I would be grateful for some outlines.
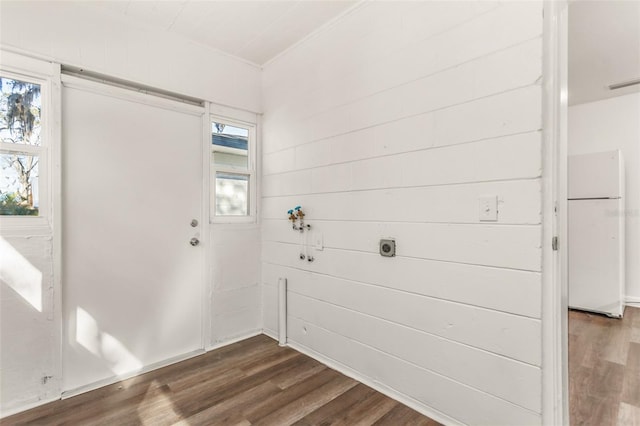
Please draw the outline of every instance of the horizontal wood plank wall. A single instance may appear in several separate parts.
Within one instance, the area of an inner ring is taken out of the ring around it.
[[[212,224],[211,229],[212,258],[210,263],[212,283],[211,306],[211,335],[207,344],[214,347],[251,335],[260,333],[262,320],[261,315],[260,254],[261,250],[259,226],[255,224]]]
[[[437,412],[465,424],[541,424],[541,148],[542,2],[367,2],[268,65],[264,72],[262,242],[263,319],[266,332],[277,333],[277,278],[286,276],[289,286],[288,335],[293,344],[325,357],[423,407],[425,412]],[[285,211],[301,204],[313,229],[305,236],[291,230]],[[498,222],[479,221],[479,197],[498,196]],[[397,257],[385,259],[378,254],[379,238],[397,239]],[[306,241],[314,262],[300,261],[299,254]],[[322,250],[315,249],[316,235],[322,234]]]

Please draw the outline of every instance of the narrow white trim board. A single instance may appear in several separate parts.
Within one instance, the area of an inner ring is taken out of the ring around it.
[[[262,334],[266,335],[266,336],[271,338],[274,340],[278,341],[278,333],[272,330],[268,329],[263,329],[262,332]]]
[[[206,349],[207,352],[227,346],[247,339],[263,334],[263,330],[254,330],[246,334],[231,338],[222,342],[219,342],[213,345],[208,346]]]
[[[61,80],[65,88],[70,88],[83,90],[98,94],[139,103],[146,105],[162,108],[178,112],[197,116],[201,116],[205,111],[204,107],[181,102],[177,100],[159,96],[155,94],[149,94],[135,91],[131,88],[121,87],[105,83],[102,83],[72,75],[62,74]]]
[[[394,389],[372,379],[361,375],[354,370],[303,345],[293,342],[288,342],[287,346],[297,351],[317,360],[328,367],[372,388],[377,391],[401,403],[430,418],[440,423],[448,425],[463,425],[460,422],[438,411],[432,409],[428,409],[422,404],[398,392]]]
[[[59,396],[50,398],[28,403],[21,406],[6,410],[0,412],[0,420],[10,416],[26,411],[33,409],[46,404],[60,400],[62,398]]]
[[[626,306],[634,307],[636,308],[640,308],[640,297],[631,296],[627,296],[625,300],[626,302]]]
[[[568,290],[567,267],[567,173],[567,72],[568,2],[564,0],[553,1],[545,0],[543,7],[543,125],[543,246],[542,283],[543,292],[542,309],[543,334],[542,339],[543,367],[542,372],[542,424],[569,424],[568,379]],[[552,241],[555,236],[560,243],[557,251],[552,249]]]
[[[278,317],[279,321],[278,340],[280,346],[287,346],[287,278],[278,278]]]
[[[204,350],[200,349],[195,351],[166,360],[153,364],[147,366],[138,371],[132,372],[102,380],[77,388],[66,391],[64,391],[59,399],[66,399],[110,385],[134,377],[168,366],[205,354]]]
[[[251,332],[207,348],[206,350],[198,350],[154,364],[148,366],[139,371],[119,376],[115,376],[111,378],[93,383],[73,390],[63,392],[60,398],[55,398],[48,402],[54,401],[60,399],[65,399],[115,383],[153,371],[162,368],[199,356],[203,355],[210,351],[224,347],[253,337],[263,334],[262,330],[256,330]],[[43,404],[39,403],[30,408],[34,408]]]

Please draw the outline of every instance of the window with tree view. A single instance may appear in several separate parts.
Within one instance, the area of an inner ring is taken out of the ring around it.
[[[211,126],[212,144],[211,154],[212,168],[212,187],[213,191],[212,210],[214,217],[243,217],[251,216],[251,199],[253,180],[251,152],[251,129],[243,127],[214,121]]]
[[[0,188],[0,215],[17,215],[38,216],[40,207],[38,177],[39,165],[42,155],[41,135],[42,131],[41,114],[42,114],[41,85],[34,83],[2,76],[0,80],[0,136],[1,140],[0,151],[0,167],[1,171]]]

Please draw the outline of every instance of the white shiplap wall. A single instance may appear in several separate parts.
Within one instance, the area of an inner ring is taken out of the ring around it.
[[[288,335],[291,344],[326,360],[442,420],[470,424],[517,425],[541,423],[541,143],[542,2],[367,2],[268,65],[263,74],[264,127],[263,134],[262,262],[264,327],[267,333],[277,333],[277,278],[287,277],[289,285]],[[302,238],[287,224],[286,210],[301,204],[313,229],[309,242],[323,235],[324,250],[308,249],[315,259],[312,264],[298,260]],[[488,195],[498,196],[499,220],[493,223],[479,222],[478,198]],[[379,238],[394,237],[399,247],[396,258],[383,258],[377,253]]]
[[[261,314],[260,255],[261,248],[259,224],[212,224],[211,229],[211,261],[209,265],[211,269],[211,337],[207,344],[211,347],[217,347],[247,336],[261,333],[262,324]]]

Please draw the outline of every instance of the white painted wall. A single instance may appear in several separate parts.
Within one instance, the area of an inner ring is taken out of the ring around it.
[[[218,347],[262,332],[262,313],[260,271],[261,241],[260,222],[255,216],[251,222],[238,222],[224,223],[223,219],[213,222],[210,227],[210,252],[212,261],[210,265],[211,297],[210,340],[206,343],[211,348]],[[256,170],[260,170],[260,134],[261,126],[258,114],[217,105],[210,105],[210,111],[215,121],[225,117],[239,122],[255,125],[256,130],[252,158]],[[256,193],[260,193],[259,182],[254,182]],[[251,199],[250,204],[258,200]]]
[[[260,106],[260,69],[231,57],[178,36],[131,21],[121,14],[110,15],[104,11],[85,6],[80,2],[50,1],[1,1],[0,6],[0,41],[4,47],[11,47],[51,58],[57,62],[190,96],[257,112]]]
[[[3,229],[0,241],[0,415],[24,406],[28,406],[43,400],[56,397],[60,394],[59,364],[60,360],[60,344],[54,320],[53,263],[52,252],[53,246],[51,227],[42,227],[28,231]]]
[[[249,335],[262,333],[260,269],[260,229],[258,224],[212,224],[211,229],[212,260],[211,265],[212,299],[211,335],[210,346],[217,347]]]
[[[441,419],[466,423],[507,424],[540,424],[540,126],[542,5],[538,2],[503,4],[488,2],[369,2],[267,66],[263,76],[265,118],[262,271],[265,330],[276,333],[276,286],[278,276],[290,278],[290,342]],[[259,70],[192,43],[63,2],[1,2],[1,44],[51,57],[58,61],[172,91],[252,110],[260,109]],[[247,302],[256,297],[254,263],[241,271],[228,268],[233,254],[256,257],[257,227],[213,228],[212,235],[220,244],[213,253],[214,303],[230,315],[241,311],[248,327],[217,329],[212,321],[212,344],[249,331],[257,322]],[[324,250],[314,252],[315,263],[300,263],[297,235],[286,226],[285,211],[302,203],[314,228],[324,234]],[[478,196],[497,195],[500,200],[499,222],[488,224],[478,222]],[[379,237],[396,237],[399,256],[389,260],[376,254]]]
[[[288,342],[446,423],[508,425],[541,424],[541,148],[542,2],[368,2],[271,63],[264,70],[262,240],[264,324],[266,333],[277,334],[277,278],[289,279]],[[315,234],[323,234],[324,250],[308,249],[315,258],[313,263],[299,260],[301,238],[287,223],[286,210],[302,204]],[[499,200],[498,222],[479,222],[478,197],[495,194]],[[378,239],[388,237],[397,239],[398,256],[383,259],[378,253]]]
[[[1,1],[0,6],[0,42],[2,47],[137,83],[242,109],[256,111],[260,110],[260,69],[177,36],[141,26],[124,18],[101,13],[78,2]],[[2,384],[1,416],[60,395],[59,355],[60,347],[51,313],[51,295],[47,292],[51,284],[47,272],[52,266],[51,229],[37,233],[3,236],[27,261],[46,273],[43,280],[43,303],[47,310],[36,319],[28,306],[20,301],[14,292],[3,284],[1,298],[2,342],[0,353]],[[238,238],[223,226],[211,231],[220,247],[220,253],[211,250],[213,277],[222,281],[213,283],[212,297],[213,313],[210,343],[226,341],[261,329],[257,245],[260,233],[254,227],[252,237]],[[235,252],[246,253],[253,265],[233,275],[225,249],[232,246]],[[55,377],[43,385],[40,380],[47,374]],[[238,301],[246,293],[252,293],[244,305]],[[214,114],[229,110],[218,106],[211,109]],[[254,303],[252,310],[247,303]]]
[[[640,93],[635,93],[604,100],[569,106],[568,121],[568,154],[572,155],[620,149],[624,157],[626,173],[626,196],[625,200],[626,236],[626,294],[628,302],[640,304],[640,239]]]

